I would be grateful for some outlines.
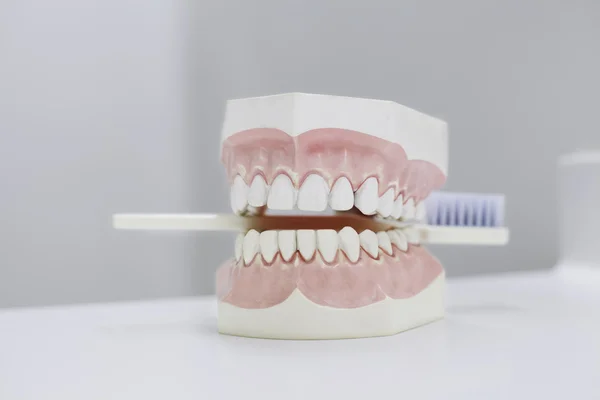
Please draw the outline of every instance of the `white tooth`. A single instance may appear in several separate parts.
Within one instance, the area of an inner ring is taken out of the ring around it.
[[[238,203],[237,197],[237,193],[235,193],[233,184],[230,189],[230,207],[233,213],[234,212],[236,214],[238,213],[237,206],[237,201]]]
[[[385,218],[389,216],[392,212],[394,204],[394,188],[389,188],[379,199],[377,211],[381,216]]]
[[[341,177],[336,180],[331,190],[329,204],[333,210],[344,211],[349,210],[353,207],[354,203],[354,195],[350,181],[345,177]]]
[[[235,258],[236,262],[239,261],[242,255],[243,248],[244,234],[241,233],[237,235],[235,243]]]
[[[392,253],[392,248],[390,239],[387,233],[383,231],[381,231],[376,233],[378,240],[378,244],[382,251],[389,255],[393,254]]]
[[[344,252],[350,261],[354,262],[358,261],[360,252],[360,242],[358,233],[352,228],[347,226],[342,229],[339,233],[340,247]]]
[[[276,210],[290,210],[294,209],[296,198],[296,190],[294,187],[292,182],[288,176],[284,174],[279,174],[273,181],[268,194],[267,205],[269,209]]]
[[[363,231],[359,234],[359,239],[361,247],[370,255],[375,258],[378,256],[378,239],[376,234],[372,231],[367,229]]]
[[[267,185],[265,179],[260,175],[256,175],[252,182],[248,192],[248,205],[255,207],[261,207],[266,204],[267,196]]]
[[[266,263],[271,263],[273,260],[278,250],[278,238],[277,231],[270,230],[268,231],[261,232],[259,240],[260,244],[260,251]]]
[[[246,215],[253,216],[255,216],[259,214],[258,208],[248,205],[246,209]]]
[[[376,212],[379,200],[378,195],[378,183],[376,178],[370,176],[359,188],[355,194],[354,201],[355,205],[363,214],[368,215],[372,215]]]
[[[246,209],[247,205],[248,188],[242,177],[239,175],[237,175],[234,180],[233,184],[231,187],[230,200],[232,211],[237,214],[241,213]]]
[[[407,238],[404,233],[399,230],[389,230],[391,231],[387,231],[387,233],[390,239],[391,243],[397,247],[399,249],[403,251],[407,251],[408,247],[408,243]]]
[[[306,178],[298,192],[298,199],[297,203],[298,209],[305,211],[324,211],[327,206],[329,191],[326,181],[320,175],[312,174]]]
[[[304,260],[311,260],[313,256],[316,249],[316,234],[314,230],[297,230],[297,239],[298,249]]]
[[[415,229],[406,229],[405,232],[407,238],[407,242],[411,244],[419,244],[420,242],[420,234],[419,230]]]
[[[403,210],[402,218],[406,220],[411,220],[415,219],[416,211],[414,200],[413,198],[409,198],[404,205]]]
[[[338,236],[335,230],[328,229],[326,230],[317,230],[317,245],[323,259],[327,262],[334,262],[339,247],[338,242]]]
[[[296,240],[296,231],[292,230],[283,230],[278,232],[278,246],[281,253],[282,257],[285,261],[290,261],[297,249]]]
[[[403,197],[401,193],[394,202],[393,209],[391,215],[394,219],[398,219],[402,216],[403,206]]]
[[[416,213],[415,211],[417,221],[424,222],[427,220],[427,213],[426,206],[424,201],[420,201],[416,206]]]
[[[260,235],[258,231],[251,229],[245,236],[243,242],[243,256],[245,264],[249,264],[257,253],[258,253],[260,249],[259,244],[259,237]]]

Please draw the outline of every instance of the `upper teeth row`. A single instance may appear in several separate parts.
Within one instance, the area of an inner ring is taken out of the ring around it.
[[[311,174],[304,181],[301,187],[297,190],[288,176],[284,174],[277,175],[269,187],[261,174],[255,176],[249,188],[239,174],[235,177],[231,190],[231,207],[235,213],[243,213],[248,206],[257,207],[267,206],[271,210],[291,210],[295,208],[306,211],[325,211],[328,205],[334,210],[339,211],[350,210],[354,205],[365,215],[378,214],[383,217],[425,220],[425,205],[422,201],[415,205],[414,199],[409,197],[404,204],[403,194],[396,197],[394,188],[389,188],[383,195],[379,196],[378,180],[373,177],[366,179],[360,187],[354,193],[350,181],[345,177],[341,177],[336,180],[331,190],[324,178],[317,174]]]
[[[338,232],[334,230],[287,230],[277,231],[273,230],[260,232],[252,229],[245,234],[238,235],[235,246],[235,257],[237,262],[243,258],[245,264],[250,264],[259,253],[266,263],[271,263],[279,252],[284,261],[290,261],[297,250],[304,260],[311,260],[318,251],[325,262],[333,262],[336,258],[338,250],[342,251],[351,262],[358,262],[361,248],[373,258],[378,258],[380,251],[392,256],[393,252],[392,245],[403,251],[407,251],[409,243],[413,243],[417,241],[400,230],[381,231],[376,233],[370,230],[364,230],[359,234],[352,227],[346,227]]]

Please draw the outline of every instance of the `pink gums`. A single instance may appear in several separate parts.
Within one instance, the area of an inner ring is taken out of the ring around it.
[[[408,252],[396,251],[392,256],[381,253],[379,259],[373,259],[361,250],[361,259],[355,264],[351,263],[339,252],[338,259],[334,264],[324,264],[317,256],[311,262],[305,262],[297,256],[289,262],[285,262],[278,256],[271,265],[264,264],[261,257],[255,257],[254,261],[247,267],[230,259],[217,270],[217,295],[220,300],[242,308],[257,309],[272,307],[285,301],[297,287],[309,299],[316,304],[338,308],[357,308],[377,302],[389,297],[393,299],[403,299],[412,297],[422,291],[443,272],[441,264],[422,246],[409,245]]]
[[[305,178],[312,173],[320,174],[332,186],[337,178],[344,176],[348,178],[356,191],[368,177],[376,177],[379,183],[379,195],[394,187],[396,195],[403,193],[406,200],[411,197],[418,201],[428,196],[431,191],[439,188],[445,183],[446,177],[440,169],[427,161],[419,160],[408,160],[405,152],[402,146],[361,132],[335,128],[325,128],[308,131],[293,137],[280,130],[272,128],[257,128],[236,133],[223,142],[222,161],[226,168],[230,183],[239,173],[248,185],[256,174],[262,174],[269,185],[278,174],[287,174],[296,187],[300,186]]]

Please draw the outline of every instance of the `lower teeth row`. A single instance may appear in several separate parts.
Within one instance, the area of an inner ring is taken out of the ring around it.
[[[261,256],[266,263],[271,263],[279,252],[284,261],[290,261],[298,251],[304,260],[311,260],[318,251],[325,262],[332,262],[336,259],[338,251],[342,251],[350,262],[358,262],[361,249],[373,258],[377,258],[380,253],[393,254],[393,246],[402,251],[407,251],[409,242],[417,244],[418,240],[403,230],[392,230],[376,232],[365,230],[359,233],[351,227],[345,227],[338,232],[332,229],[314,230],[268,230],[260,233],[253,229],[244,234],[238,235],[235,246],[235,257],[236,261],[242,260],[247,265],[251,263],[257,255]]]

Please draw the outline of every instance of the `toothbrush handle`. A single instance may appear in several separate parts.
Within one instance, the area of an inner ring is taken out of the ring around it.
[[[213,231],[246,231],[253,228],[259,231],[273,229],[277,230],[294,228],[299,229],[340,229],[345,226],[352,225],[358,229],[386,230],[392,228],[400,228],[415,242],[427,244],[464,245],[505,245],[509,238],[509,230],[505,228],[434,226],[378,219],[370,219],[356,215],[351,215],[331,217],[294,216],[283,218],[270,216],[250,217],[244,217],[228,214],[118,214],[113,216],[113,225],[116,229],[149,230]]]
[[[423,225],[416,225],[405,229],[408,236],[415,235],[415,237],[420,243],[427,244],[456,245],[475,245],[502,246],[507,244],[509,240],[509,232],[508,228],[502,227],[497,228],[481,227],[465,227],[445,226]]]
[[[117,214],[113,216],[113,227],[117,229],[136,230],[168,230],[191,231],[242,231],[246,230],[249,223],[248,219],[235,215],[213,214]]]

